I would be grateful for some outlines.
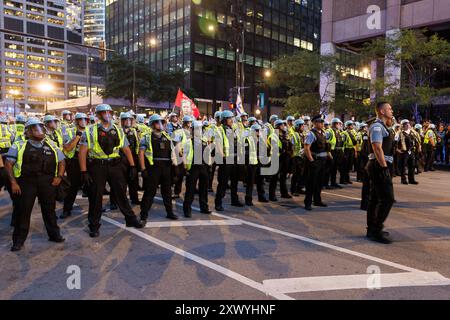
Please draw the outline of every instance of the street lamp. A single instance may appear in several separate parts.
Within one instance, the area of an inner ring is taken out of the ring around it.
[[[215,31],[215,28],[213,24],[209,24],[211,25],[208,25],[208,31],[213,32]]]
[[[150,47],[155,47],[157,44],[157,40],[154,38],[150,38],[149,43]]]
[[[16,115],[16,99],[19,94],[20,94],[19,90],[15,89],[10,90],[9,92],[13,97],[13,106],[14,118]]]
[[[47,82],[42,82],[44,83],[40,83],[38,87],[40,91],[44,93],[45,97],[45,114],[48,110],[48,104],[47,97],[48,95],[54,88],[52,84]]]
[[[266,70],[264,73],[265,78],[269,78],[273,75],[272,74],[271,70]]]

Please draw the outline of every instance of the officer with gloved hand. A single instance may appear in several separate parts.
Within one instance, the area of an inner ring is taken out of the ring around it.
[[[120,210],[125,217],[127,227],[142,228],[142,224],[137,219],[130,205],[126,196],[126,191],[127,179],[136,179],[137,175],[136,165],[131,151],[129,147],[129,143],[122,129],[113,123],[112,110],[110,106],[106,104],[101,104],[96,107],[96,114],[100,123],[89,126],[83,134],[80,144],[79,156],[80,168],[82,176],[82,183],[89,185],[89,211],[88,215],[90,236],[94,238],[99,236],[100,223],[102,212],[102,203],[106,182],[110,185],[113,196]],[[131,169],[128,175],[123,168],[120,152],[121,151],[126,155]]]
[[[367,165],[367,171],[369,179],[370,189],[369,199],[367,211],[367,236],[370,240],[386,244],[392,243],[388,237],[388,233],[383,231],[384,223],[388,216],[394,202],[394,193],[390,166],[392,168],[394,152],[394,133],[389,129],[393,123],[393,111],[391,105],[386,102],[379,102],[376,107],[377,120],[369,127],[369,136],[371,153],[369,155],[369,161]]]
[[[65,240],[61,235],[56,219],[55,207],[56,203],[56,189],[61,182],[65,170],[64,155],[60,149],[50,140],[46,138],[44,125],[38,118],[30,118],[25,125],[25,133],[27,137],[27,141],[18,141],[11,147],[6,156],[6,168],[10,181],[14,199],[13,203],[16,216],[14,220],[13,245],[10,251],[17,251],[21,250],[27,237],[29,230],[31,214],[37,197],[39,201],[45,226],[49,237],[49,241],[56,242],[64,242]]]

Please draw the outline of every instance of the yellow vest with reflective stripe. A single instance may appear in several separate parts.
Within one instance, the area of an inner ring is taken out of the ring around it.
[[[270,155],[272,155],[272,151],[273,149],[271,144],[272,138],[272,136],[275,141],[276,139],[279,149],[283,148],[282,147],[282,144],[277,134],[276,133],[272,133],[274,134],[269,135],[267,139],[267,143],[269,147],[270,145]]]
[[[86,131],[86,135],[89,152],[89,157],[93,159],[111,159],[120,157],[120,150],[124,145],[124,134],[121,128],[119,128],[116,124],[112,124],[113,128],[114,128],[119,136],[119,141],[120,141],[118,146],[114,147],[112,154],[106,155],[102,149],[98,141],[98,124],[93,125],[88,127]],[[91,142],[91,136],[94,139]]]
[[[432,129],[428,129],[426,133],[425,134],[423,142],[425,144],[429,144],[430,138],[429,139],[429,134],[430,132],[433,133],[433,137],[432,139],[436,142],[437,138],[436,140],[436,135]]]
[[[21,176],[23,160],[24,151],[25,151],[28,141],[18,141],[14,143],[16,146],[18,151],[17,160],[13,167],[13,174],[15,178],[19,178]],[[57,148],[53,141],[49,140],[50,139],[45,139],[44,142],[46,144],[51,148],[54,153],[56,163],[55,164],[55,178],[58,174],[58,159]]]
[[[7,149],[11,147],[11,133],[9,130],[8,126],[5,124],[1,124],[0,131],[0,148]]]
[[[300,157],[301,155],[302,145],[302,141],[299,133],[295,131],[292,133],[293,147],[294,151],[292,156],[295,157]]]
[[[257,150],[255,142],[253,138],[253,136],[247,136],[246,138],[245,136],[245,141],[249,142],[248,143],[249,151],[249,163],[250,165],[254,165],[258,164]]]
[[[224,156],[227,157],[229,156],[229,151],[230,147],[228,138],[224,129],[223,126],[220,126],[218,131],[221,137],[222,137],[223,145]]]
[[[76,152],[77,146],[76,146],[70,151],[63,151],[65,155],[68,159],[72,159],[74,156]],[[72,140],[76,132],[76,128],[66,131],[69,137],[70,141]]]
[[[59,130],[55,130],[54,132],[56,135],[57,141],[56,141],[58,144],[61,149],[63,145],[63,139],[62,134]],[[47,135],[47,139],[48,138],[53,141],[54,141],[50,135]]]
[[[335,133],[333,129],[331,128],[328,129],[324,131],[327,132],[329,132],[329,138],[327,140],[331,147],[331,150],[335,150],[336,145],[337,141]]]

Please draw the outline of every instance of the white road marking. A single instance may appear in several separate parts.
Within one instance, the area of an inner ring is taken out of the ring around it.
[[[147,222],[146,227],[147,228],[151,228],[172,227],[179,227],[202,226],[216,226],[237,225],[241,225],[242,223],[238,221],[228,220],[194,220],[190,221],[169,221],[151,222]]]
[[[282,293],[286,294],[291,293],[310,292],[355,289],[370,289],[369,285],[381,288],[396,287],[436,286],[445,286],[450,285],[450,279],[444,277],[436,272],[404,272],[400,273],[365,274],[351,275],[326,276],[277,279],[263,280],[264,287],[272,292]]]
[[[340,194],[333,193],[322,191],[322,194],[326,194],[340,197],[354,200],[361,201],[361,198],[352,197],[344,195],[340,195]]]
[[[128,228],[123,224],[118,222],[113,219],[103,216],[102,220],[114,225],[135,235],[152,243],[175,253],[185,258],[193,261],[211,269],[237,281],[273,297],[280,300],[294,300],[293,298],[281,293],[272,292],[266,289],[262,283],[257,282],[242,275],[212,262],[195,255],[149,235],[143,232],[133,228]]]
[[[301,241],[313,244],[333,250],[355,256],[364,259],[396,268],[400,270],[411,272],[423,272],[423,271],[383,259],[373,256],[337,246],[291,233],[283,231],[278,229],[236,218],[214,212],[211,214],[222,218],[240,221],[242,224],[251,226],[260,229],[275,233],[292,238],[297,239]],[[162,198],[156,196],[155,199],[162,201]],[[198,211],[199,209],[192,206],[191,209]],[[177,206],[182,206],[182,204],[176,203]]]

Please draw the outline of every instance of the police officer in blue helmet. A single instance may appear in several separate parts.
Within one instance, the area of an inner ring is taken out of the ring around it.
[[[82,177],[82,182],[89,187],[89,210],[88,215],[90,236],[94,238],[99,236],[99,231],[101,224],[103,192],[107,181],[110,186],[113,197],[120,210],[125,217],[127,227],[142,228],[142,224],[138,220],[131,207],[126,196],[126,191],[127,179],[136,179],[137,175],[136,165],[131,151],[129,147],[129,143],[122,129],[113,122],[113,113],[111,107],[106,104],[101,104],[96,107],[96,112],[99,122],[91,126],[84,132],[80,143],[79,158]],[[120,154],[121,150],[124,153],[131,168],[128,176],[123,168]]]

